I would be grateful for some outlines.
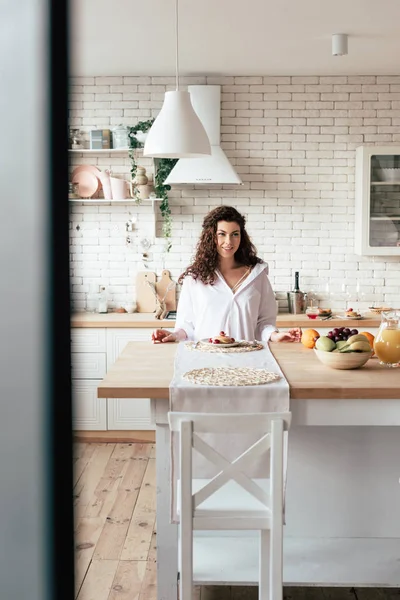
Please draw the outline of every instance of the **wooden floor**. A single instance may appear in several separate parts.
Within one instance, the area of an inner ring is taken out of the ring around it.
[[[156,533],[155,446],[151,443],[95,443],[77,442],[74,446],[74,478],[76,593],[76,600],[156,600]],[[400,589],[284,588],[285,600],[400,600]],[[205,586],[194,590],[193,600],[257,600],[257,588]]]

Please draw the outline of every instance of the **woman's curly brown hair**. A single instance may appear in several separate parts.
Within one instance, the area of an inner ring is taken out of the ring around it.
[[[253,266],[263,261],[256,254],[257,250],[250,240],[245,227],[245,217],[238,212],[235,208],[228,206],[219,206],[208,213],[203,221],[203,227],[200,238],[197,244],[195,257],[193,262],[179,278],[178,283],[182,283],[184,278],[190,275],[195,279],[199,279],[205,284],[209,284],[213,285],[216,279],[215,271],[218,265],[219,255],[217,251],[216,235],[218,222],[222,221],[238,223],[240,227],[241,241],[238,249],[235,254],[236,261],[242,265],[247,266]]]

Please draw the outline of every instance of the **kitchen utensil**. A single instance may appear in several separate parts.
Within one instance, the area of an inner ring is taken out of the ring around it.
[[[137,310],[137,306],[136,302],[129,302],[125,304],[124,307],[127,313],[131,314],[135,312]]]
[[[155,286],[156,282],[156,272],[147,271],[145,272],[138,272],[136,276],[136,292],[137,312],[154,313],[156,309],[156,299],[154,293],[149,285],[149,283]]]
[[[75,181],[75,176],[79,173],[84,172],[88,172],[92,173],[98,178],[97,185],[97,189],[95,193],[94,192],[93,197],[98,197],[98,193],[101,187],[101,183],[99,178],[98,177],[100,172],[99,168],[93,165],[79,165],[73,169],[71,176],[71,181]]]
[[[374,350],[381,363],[379,364],[389,367],[400,367],[400,311],[390,311],[381,313],[381,323],[374,341]]]
[[[372,350],[369,352],[353,352],[349,353],[329,352],[314,349],[315,356],[318,358],[321,363],[333,369],[346,370],[360,368],[372,357]]]
[[[295,285],[293,291],[287,293],[289,312],[292,314],[301,314],[305,312],[307,293],[300,291],[299,284],[299,272],[295,272]]]
[[[74,175],[72,182],[78,184],[78,192],[79,196],[83,199],[87,199],[93,197],[96,192],[98,191],[99,181],[96,176],[91,171],[82,170]]]
[[[376,307],[372,306],[368,308],[370,311],[376,314],[380,314],[383,312],[388,312],[394,309],[390,308],[391,307]]]
[[[110,171],[108,170],[104,170],[106,171],[99,171],[98,175],[97,175],[101,183],[103,190],[103,194],[105,199],[109,199],[111,200],[113,198],[111,186],[110,175]]]
[[[112,149],[124,149],[128,148],[129,144],[128,137],[128,130],[126,126],[121,125],[111,128],[112,144]]]
[[[113,200],[120,200],[135,198],[132,182],[127,182],[126,180],[114,177],[110,177],[111,191]]]
[[[377,169],[377,174],[379,177],[380,181],[387,182],[400,182],[400,169],[395,167],[391,168],[383,168],[381,167],[378,171]]]
[[[176,311],[176,284],[172,280],[170,275],[170,271],[165,269],[162,272],[160,280],[156,284],[156,291],[159,298],[162,299],[165,297],[164,301],[166,306],[167,311]],[[168,287],[171,288],[167,291]]]
[[[316,319],[319,315],[319,307],[309,306],[306,308],[306,315],[307,315],[309,319]]]
[[[81,139],[82,137],[81,133],[79,129],[70,129],[70,134],[71,148],[74,149],[82,149],[83,147],[81,143]]]
[[[78,185],[77,183],[69,182],[68,193],[68,197],[72,199],[79,198],[78,189]]]

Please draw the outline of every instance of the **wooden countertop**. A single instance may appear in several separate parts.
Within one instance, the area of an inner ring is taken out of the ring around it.
[[[74,313],[71,318],[71,327],[76,328],[173,328],[176,322],[172,320],[156,320],[153,313],[135,313],[131,314],[123,313],[111,313],[103,314],[82,312],[84,313]],[[361,327],[365,328],[374,327],[378,327],[380,322],[380,317],[372,314],[365,318],[359,321],[334,318],[325,321],[321,319],[311,320],[305,315],[293,315],[286,313],[278,314],[277,321],[278,328],[298,327],[307,328],[317,328],[326,327],[330,329],[334,327],[347,326],[356,328]]]
[[[161,328],[173,328],[176,322],[172,320],[159,320],[155,319],[155,313],[110,313],[103,314],[84,312],[82,313],[74,313],[71,317],[71,327],[74,328]]]
[[[370,359],[364,367],[354,370],[333,370],[321,364],[312,351],[299,344],[270,344],[271,349],[290,386],[290,399],[400,399],[400,369],[389,369],[380,365],[377,359]],[[107,398],[169,398],[169,385],[172,378],[176,344],[153,344],[149,342],[130,342],[115,363],[110,369],[98,387],[98,397]]]

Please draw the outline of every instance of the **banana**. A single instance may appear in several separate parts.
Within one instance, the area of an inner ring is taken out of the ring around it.
[[[355,342],[361,341],[365,342],[366,338],[364,335],[360,334],[357,334],[352,336],[347,339],[347,345],[351,344]]]

